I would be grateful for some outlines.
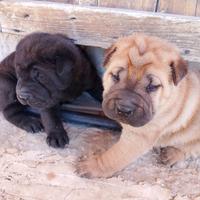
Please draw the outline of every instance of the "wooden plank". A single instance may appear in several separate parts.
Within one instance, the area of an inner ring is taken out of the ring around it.
[[[195,12],[196,8],[197,0],[159,0],[158,9],[157,11],[160,12],[168,13],[179,14],[195,16]]]
[[[196,12],[196,16],[200,16],[200,0],[197,0]]]
[[[107,7],[120,8],[125,8],[138,10],[153,11],[155,10],[156,6],[156,4],[157,0],[139,0],[141,1],[135,0],[117,0],[119,1],[113,0],[99,0],[99,6]]]
[[[131,34],[135,32],[143,32],[164,38],[178,45],[186,59],[197,62],[200,62],[200,58],[199,54],[200,50],[200,18],[194,17],[178,16],[145,12],[135,12],[128,10],[92,7],[76,6],[68,4],[42,2],[24,1],[0,1],[0,26],[2,32],[7,33],[22,35],[35,31],[58,32],[66,34],[71,38],[73,38],[77,44],[81,44],[91,46],[96,46],[106,48],[119,37]]]

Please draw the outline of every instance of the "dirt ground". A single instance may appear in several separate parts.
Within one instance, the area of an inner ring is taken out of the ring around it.
[[[80,155],[89,154],[95,151],[102,151],[107,148],[119,138],[119,133],[113,133],[95,128],[90,128],[69,124],[65,126],[70,138],[70,144],[63,150],[59,149],[55,149],[48,147],[45,141],[46,133],[33,134],[29,134],[13,126],[7,122],[0,116],[0,186],[0,200],[80,200],[116,200],[120,199],[127,200],[200,200],[200,159],[190,159],[171,168],[157,164],[155,160],[154,152],[150,152],[134,162],[126,169],[114,177],[109,179],[96,179],[90,180],[78,177],[74,172],[75,161]]]

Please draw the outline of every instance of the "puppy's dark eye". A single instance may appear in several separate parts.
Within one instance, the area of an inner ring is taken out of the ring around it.
[[[53,64],[57,64],[58,60],[59,62],[60,56],[56,55],[55,56],[51,56],[53,57],[49,59],[49,62]]]
[[[33,70],[32,68],[31,75],[34,80],[38,80],[38,79],[40,75],[40,73],[38,69],[34,68]]]
[[[161,88],[161,84],[156,84],[158,85],[153,84],[153,80],[154,79],[150,78],[150,83],[147,85],[146,90],[147,94],[148,93],[156,91],[160,86]]]
[[[115,74],[111,73],[112,80],[115,82],[119,82],[120,80],[119,73]]]

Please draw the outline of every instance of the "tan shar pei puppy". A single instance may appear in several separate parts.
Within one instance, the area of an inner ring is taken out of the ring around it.
[[[154,147],[160,147],[160,161],[164,164],[172,165],[178,161],[185,159],[190,156],[196,156],[200,154],[200,77],[199,71],[188,67],[187,63],[182,58],[177,48],[173,45],[156,37],[152,37],[141,34],[135,34],[127,37],[121,38],[107,50],[105,57],[105,63],[106,71],[103,78],[104,89],[103,100],[103,110],[108,117],[117,121],[122,125],[122,133],[119,141],[104,153],[79,161],[77,165],[77,173],[81,176],[90,178],[97,177],[110,177],[115,173],[121,170],[136,159]]]

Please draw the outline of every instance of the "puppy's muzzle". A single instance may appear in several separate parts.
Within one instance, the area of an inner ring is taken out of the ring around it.
[[[22,88],[17,87],[16,91],[17,95],[17,98],[21,104],[26,105],[27,105],[38,108],[45,107],[51,102],[45,100],[48,99],[49,99],[49,96],[44,92],[40,95],[41,94],[37,92],[36,89],[28,87],[20,87]],[[45,96],[47,98],[45,99]],[[40,91],[39,88],[38,90]]]
[[[140,94],[139,93],[131,92],[127,90],[116,90],[118,91],[113,91],[108,94],[104,96],[103,107],[104,113],[110,118],[120,122],[129,124],[136,127],[142,126],[149,122],[152,119],[153,115],[153,111],[151,101]]]
[[[128,117],[132,115],[133,115],[136,110],[137,109],[135,105],[129,106],[131,105],[125,105],[121,102],[118,102],[116,106],[116,114],[126,117]]]
[[[31,98],[32,98],[32,96],[29,91],[24,88],[23,89],[22,88],[18,94],[18,96],[20,99],[21,100],[24,102]]]

